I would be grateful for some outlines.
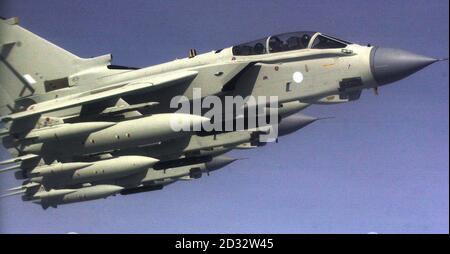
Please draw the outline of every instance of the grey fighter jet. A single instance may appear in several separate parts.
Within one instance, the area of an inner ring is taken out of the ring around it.
[[[359,99],[363,89],[373,89],[377,94],[378,88],[404,78],[429,65],[444,59],[436,59],[397,49],[359,45],[318,32],[295,32],[269,36],[261,39],[202,54],[190,49],[188,57],[145,68],[134,68],[112,64],[112,55],[106,55],[90,58],[81,58],[53,44],[20,26],[18,18],[0,19],[0,112],[2,127],[0,134],[3,145],[11,155],[10,159],[0,162],[0,172],[15,171],[15,178],[24,180],[22,185],[8,190],[4,196],[21,195],[23,200],[39,204],[45,209],[63,204],[98,199],[118,194],[125,195],[156,190],[175,182],[199,178],[203,174],[224,167],[235,160],[222,155],[234,149],[252,149],[267,144],[261,137],[276,132],[276,137],[292,133],[320,119],[297,113],[309,106],[345,103]],[[243,98],[245,104],[228,109],[226,105],[229,98]],[[276,100],[248,103],[249,99],[262,97]],[[200,107],[214,102],[219,104],[216,109]],[[184,102],[193,110],[179,111]],[[252,117],[276,120],[253,122]],[[175,123],[184,128],[175,128]],[[205,128],[212,125],[216,128]]]

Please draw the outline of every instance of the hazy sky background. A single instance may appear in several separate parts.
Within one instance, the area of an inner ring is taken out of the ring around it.
[[[17,196],[0,200],[0,232],[7,233],[166,233],[449,233],[449,97],[448,62],[439,62],[406,79],[381,89],[378,97],[366,90],[358,101],[341,105],[309,107],[304,113],[315,116],[335,116],[335,119],[317,122],[296,133],[280,139],[279,143],[248,151],[233,151],[231,155],[248,158],[195,181],[177,183],[159,191],[62,206],[44,211],[40,206],[23,202]],[[196,48],[200,53],[278,33],[301,30],[316,30],[357,43],[399,48],[434,57],[447,57],[449,53],[448,0],[418,1],[242,1],[35,1],[3,1],[0,5],[0,17],[18,16],[23,27],[82,57],[114,53],[114,64],[144,67],[187,56],[189,48]],[[9,173],[0,176],[1,190],[21,184]],[[8,156],[2,151],[1,158]]]

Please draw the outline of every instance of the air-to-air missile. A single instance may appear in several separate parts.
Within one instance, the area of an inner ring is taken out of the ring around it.
[[[6,196],[21,194],[24,201],[31,201],[41,205],[45,209],[49,207],[55,207],[58,205],[85,201],[103,198],[119,193],[125,195],[163,189],[163,187],[180,180],[188,180],[197,179],[201,177],[203,173],[209,174],[211,172],[222,168],[237,160],[232,158],[224,156],[218,156],[207,162],[159,170],[151,169],[152,163],[150,160],[146,163],[142,163],[138,169],[133,172],[128,171],[126,174],[121,175],[117,174],[115,179],[99,178],[95,178],[100,184],[76,188],[61,188],[57,189],[51,188],[47,189],[42,182],[36,181],[36,178],[32,178],[26,182],[21,186],[10,189]],[[76,168],[87,168],[94,165],[89,163],[83,164],[69,164],[64,171],[72,172]],[[45,170],[41,167],[38,173],[33,172],[32,175],[39,174],[44,177],[48,174],[53,174],[48,166]],[[124,167],[128,166],[116,160],[116,161],[104,164],[111,167],[111,163],[117,163],[116,168]],[[81,181],[74,181],[69,184],[66,182],[64,185],[74,186]],[[128,162],[136,160],[143,160],[143,158],[127,158]],[[105,168],[97,167],[98,170],[105,170]],[[114,171],[116,169],[106,169]],[[46,171],[46,175],[41,173]]]
[[[187,180],[198,179],[204,174],[208,174],[213,171],[215,171],[224,167],[237,160],[226,156],[218,156],[207,162],[165,169],[163,170],[159,170],[149,169],[145,175],[124,178],[115,182],[117,184],[121,186],[137,186],[136,182],[141,183],[136,187],[129,187],[121,191],[121,194],[125,195],[161,189],[166,186],[180,180]]]
[[[156,158],[162,161],[158,164],[166,164],[171,163],[171,166],[180,166],[187,163],[191,163],[195,162],[195,158],[202,157],[213,157],[221,155],[233,149],[241,149],[254,148],[264,144],[259,141],[259,135],[267,130],[263,127],[262,129],[258,128],[232,132],[225,132],[212,135],[202,136],[194,135],[171,140],[164,142],[141,148],[126,149],[112,153],[114,156],[129,155],[136,154]],[[316,121],[323,118],[316,118],[299,113],[293,114],[299,111],[297,107],[290,110],[285,109],[282,119],[278,125],[279,136],[283,136],[299,130]],[[186,158],[183,161],[178,159],[182,157]],[[290,105],[298,105],[296,102]]]
[[[158,114],[131,120],[116,123],[100,122],[90,122],[84,123],[64,124],[32,130],[23,138],[19,138],[8,144],[4,143],[5,147],[20,147],[21,152],[39,155],[43,157],[60,158],[66,158],[70,156],[96,153],[146,145],[188,135],[192,135],[193,130],[210,119],[200,116],[176,113],[169,113],[167,114]],[[191,132],[187,131],[177,131],[172,128],[172,124],[177,121],[187,124]],[[5,140],[11,140],[9,136],[3,139]]]
[[[278,126],[278,135],[281,136],[285,136],[301,129],[318,120],[328,119],[331,117],[327,117],[319,118],[313,117],[302,114],[296,114],[285,118],[281,120],[281,121]]]
[[[34,203],[39,204],[45,209],[49,207],[57,207],[57,205],[64,204],[87,201],[92,200],[104,198],[120,193],[124,188],[119,186],[113,185],[96,185],[94,186],[84,187],[77,189],[54,189],[47,191],[43,190],[36,192],[32,197],[23,196],[23,201],[31,201]]]
[[[16,144],[13,145],[24,145],[36,143],[45,143],[49,142],[62,141],[75,138],[86,136],[92,133],[112,126],[117,123],[111,122],[81,122],[83,123],[64,124],[47,127],[37,129],[33,129],[25,135],[23,137],[19,137],[12,141]]]
[[[34,169],[30,172],[30,181],[40,183],[46,188],[55,188],[86,183],[94,183],[111,179],[119,178],[139,173],[140,172],[146,171],[155,164],[158,160],[153,158],[140,156],[122,156],[115,158],[97,161],[90,163],[56,163],[56,165],[41,166]]]
[[[312,105],[324,105],[349,102],[359,99],[363,89],[373,89],[378,96],[378,88],[404,78],[429,65],[444,59],[436,59],[396,49],[359,45],[317,32],[297,32],[274,35],[257,40],[198,55],[195,50],[190,50],[189,57],[141,69],[113,65],[111,55],[88,58],[80,58],[58,47],[19,26],[17,18],[0,19],[0,44],[1,49],[0,74],[0,120],[4,126],[0,130],[3,145],[13,157],[2,161],[0,165],[14,164],[1,169],[0,172],[16,171],[16,178],[25,180],[22,186],[11,189],[5,196],[23,194],[23,199],[39,203],[45,208],[62,204],[102,198],[119,193],[123,195],[159,189],[177,181],[197,178],[203,174],[231,163],[233,159],[225,159],[221,155],[233,149],[255,148],[266,144],[261,137],[277,129],[279,136],[288,135],[320,119],[297,113]],[[255,125],[247,124],[241,129],[208,130],[202,127],[213,119],[221,124],[234,123],[240,120],[250,120],[250,110],[264,108],[265,112],[258,112],[257,117],[277,120]],[[210,117],[206,114],[214,107],[195,107],[219,101],[218,109],[227,109],[227,98],[239,99],[260,97],[277,99],[236,107],[236,111],[245,109],[244,113],[234,114],[235,108]],[[190,127],[181,132],[173,128],[173,123],[182,122]],[[189,106],[188,112],[179,110],[180,104]]]

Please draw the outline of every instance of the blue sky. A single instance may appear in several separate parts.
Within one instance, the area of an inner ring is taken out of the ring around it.
[[[37,205],[22,202],[18,197],[0,200],[0,232],[7,233],[203,233],[449,233],[449,95],[448,62],[437,63],[406,79],[380,89],[380,97],[366,90],[358,101],[342,105],[309,107],[304,113],[315,116],[334,116],[334,119],[317,122],[294,134],[281,138],[279,143],[248,151],[233,151],[231,155],[250,158],[235,163],[198,180],[174,184],[160,191],[64,206],[44,211]],[[448,1],[358,1],[97,1],[8,1],[2,1],[0,16],[19,16],[23,27],[84,58],[113,52],[115,64],[143,67],[187,56],[190,47],[204,52],[259,38],[270,34],[301,30],[316,30],[357,43],[399,48],[434,57],[447,57],[449,53]],[[1,190],[21,184],[10,174],[0,175]],[[2,151],[2,160],[8,156]]]

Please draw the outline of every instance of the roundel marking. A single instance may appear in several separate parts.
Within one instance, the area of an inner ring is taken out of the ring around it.
[[[299,83],[301,83],[302,82],[304,78],[302,73],[299,71],[297,71],[293,73],[293,78],[294,82]]]

